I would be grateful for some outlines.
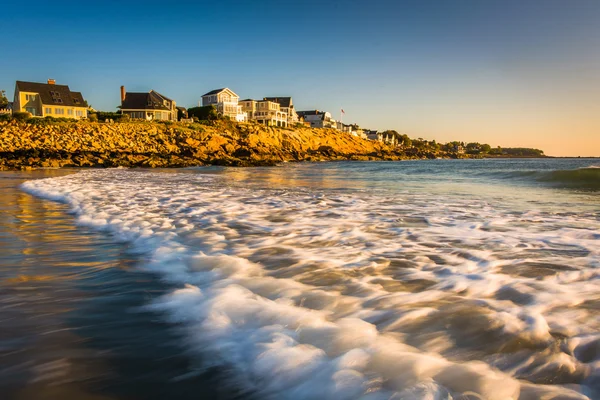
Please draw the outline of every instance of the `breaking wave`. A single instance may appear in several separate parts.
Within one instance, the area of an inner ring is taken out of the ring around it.
[[[595,191],[600,190],[600,167],[596,166],[590,166],[588,167],[566,170],[536,171],[522,171],[500,172],[497,174],[504,178],[510,179],[514,178],[536,182],[536,183],[558,188],[578,189]]]
[[[24,183],[23,189],[35,195],[69,204],[79,223],[110,232],[127,242],[149,261],[142,267],[157,273],[180,288],[148,305],[185,332],[187,349],[207,367],[218,366],[230,370],[231,383],[265,398],[292,399],[522,399],[586,399],[598,390],[600,354],[600,321],[598,314],[600,279],[600,224],[592,214],[558,215],[543,211],[505,209],[480,199],[409,194],[249,188],[220,176],[195,173],[163,173],[123,170],[102,170]]]

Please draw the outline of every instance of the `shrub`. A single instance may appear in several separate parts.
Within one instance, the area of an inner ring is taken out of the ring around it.
[[[12,116],[13,118],[14,119],[18,121],[24,121],[30,118],[31,118],[31,114],[28,112],[14,112]]]
[[[88,116],[88,120],[91,122],[96,122],[98,121],[98,117],[97,114],[89,114]]]
[[[96,111],[96,115],[99,121],[103,121],[107,120],[120,121],[123,116],[122,114],[115,112]]]
[[[124,114],[120,115],[119,113],[118,117],[119,115],[118,119],[114,119],[113,117],[113,120],[121,122],[127,122],[131,120],[130,115],[128,114]]]
[[[0,114],[0,121],[8,121],[12,118],[11,114]]]
[[[188,116],[192,118],[196,118],[199,120],[215,120],[219,119],[219,117],[216,109],[212,104],[211,106],[195,107],[188,109]]]

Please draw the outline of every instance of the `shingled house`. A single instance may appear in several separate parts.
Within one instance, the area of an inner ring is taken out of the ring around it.
[[[153,90],[146,92],[126,92],[124,86],[121,86],[121,111],[123,115],[128,115],[132,119],[157,120],[178,121],[178,111],[176,106],[176,102],[168,98]]]
[[[50,116],[60,118],[71,118],[78,119],[87,118],[87,112],[88,108],[87,103],[80,92],[72,92],[67,85],[57,85],[53,79],[49,79],[46,83],[42,83],[18,81],[16,83],[13,106],[13,112],[29,112],[32,116],[41,117]]]
[[[202,95],[202,106],[215,106],[219,115],[231,118],[231,119],[239,122],[243,122],[247,120],[247,114],[242,111],[242,107],[238,104],[239,96],[234,92],[228,88],[220,88],[208,92]]]
[[[293,104],[292,97],[265,97],[263,100],[273,102],[280,104],[280,111],[287,114],[287,126],[293,126],[300,121],[296,112]]]
[[[288,116],[286,112],[281,111],[281,107],[279,103],[267,100],[258,101],[251,99],[247,99],[239,102],[242,110],[247,116],[248,120],[253,120],[268,126],[288,127]]]

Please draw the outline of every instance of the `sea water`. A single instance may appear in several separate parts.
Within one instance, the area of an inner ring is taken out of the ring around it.
[[[573,399],[600,398],[600,170],[597,159],[541,159],[537,160],[452,160],[286,164],[277,167],[241,169],[209,167],[181,170],[87,170],[65,176],[29,181],[20,186],[27,193],[65,205],[81,227],[92,229],[123,244],[137,259],[135,269],[156,276],[168,290],[163,294],[149,297],[140,310],[170,324],[186,354],[198,371],[215,368],[225,372],[226,383],[258,398],[297,399]]]

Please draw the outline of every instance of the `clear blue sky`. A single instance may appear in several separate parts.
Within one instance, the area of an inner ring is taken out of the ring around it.
[[[119,86],[124,84],[129,91],[157,90],[187,107],[195,105],[203,93],[217,87],[229,87],[243,98],[292,95],[297,108],[328,110],[338,119],[340,107],[346,110],[345,121],[374,129],[392,129],[439,141],[459,140],[487,142],[493,145],[539,147],[554,155],[600,155],[600,0],[527,0],[301,1],[141,1],[30,1],[25,5],[14,1],[1,5],[0,22],[4,32],[1,56],[0,86],[12,97],[15,80],[42,81],[51,78],[80,92],[97,109],[114,111],[119,104]]]

